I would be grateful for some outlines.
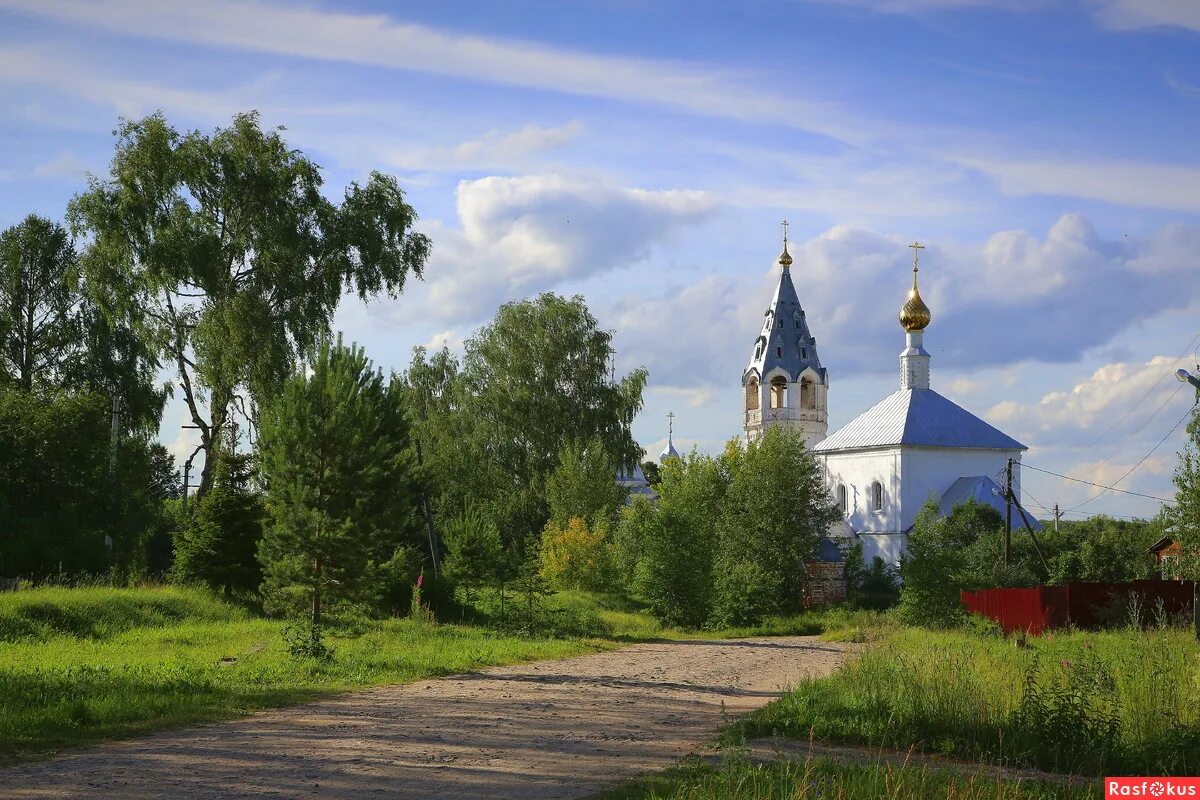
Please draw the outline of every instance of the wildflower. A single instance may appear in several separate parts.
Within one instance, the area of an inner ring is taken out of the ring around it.
[[[419,590],[423,587],[423,573],[421,573],[417,579],[416,585]]]

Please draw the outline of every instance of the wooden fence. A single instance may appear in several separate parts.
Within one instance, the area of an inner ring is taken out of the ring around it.
[[[996,621],[1006,633],[1022,631],[1036,635],[1048,629],[1065,627],[1071,625],[1082,628],[1095,628],[1105,622],[1104,613],[1114,606],[1114,601],[1128,600],[1131,595],[1137,595],[1144,619],[1152,619],[1160,599],[1164,611],[1169,615],[1191,614],[1193,606],[1193,581],[1140,580],[1126,583],[1069,583],[1064,585],[1009,589],[990,589],[961,592],[961,599],[968,611]]]

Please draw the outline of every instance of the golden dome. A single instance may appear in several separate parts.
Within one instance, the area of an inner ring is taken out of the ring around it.
[[[931,311],[921,297],[917,285],[917,269],[914,265],[913,287],[899,313],[899,321],[906,332],[923,331],[931,322]]]
[[[788,252],[786,238],[784,242],[783,250],[779,257],[778,262],[785,270],[789,268],[794,261]]]

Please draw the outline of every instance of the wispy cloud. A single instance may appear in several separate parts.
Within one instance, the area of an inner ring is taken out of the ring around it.
[[[835,104],[761,91],[747,76],[709,65],[578,52],[532,42],[462,35],[388,17],[236,0],[213,0],[203,3],[161,3],[151,8],[135,0],[0,0],[0,7],[128,35],[429,73],[504,85],[663,106],[718,117],[779,123],[839,139],[862,141],[866,130]]]
[[[983,157],[965,156],[957,160],[992,177],[1002,192],[1011,195],[1045,195],[1079,197],[1122,205],[1200,213],[1200,195],[1195,191],[1200,182],[1200,168],[1177,164],[1140,161],[1077,161],[1064,157]]]
[[[1132,30],[1151,27],[1179,27],[1200,32],[1200,5],[1190,0],[1100,0],[1096,18],[1103,24],[1116,30]]]

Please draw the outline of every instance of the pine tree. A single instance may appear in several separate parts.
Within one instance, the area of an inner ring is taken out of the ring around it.
[[[257,550],[263,534],[264,512],[262,498],[250,488],[250,456],[225,451],[216,467],[213,489],[198,501],[188,524],[176,534],[174,574],[177,580],[202,582],[227,594],[253,593],[262,581],[262,570],[257,559]]]
[[[313,651],[319,651],[322,615],[326,609],[369,606],[377,574],[401,546],[413,539],[416,529],[416,465],[403,408],[399,381],[387,381],[375,370],[361,348],[343,346],[339,337],[337,344],[323,343],[309,373],[298,372],[286,381],[280,398],[264,412],[261,430],[261,469],[266,487],[270,523],[258,553],[264,571],[263,596],[270,613],[308,612]]]

